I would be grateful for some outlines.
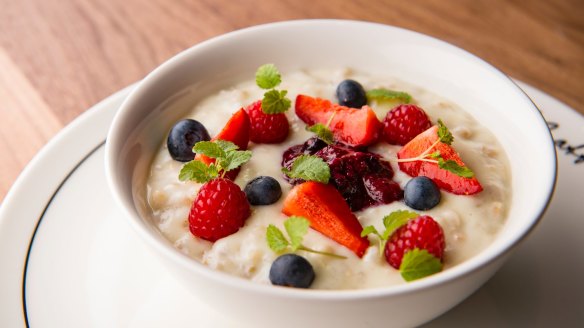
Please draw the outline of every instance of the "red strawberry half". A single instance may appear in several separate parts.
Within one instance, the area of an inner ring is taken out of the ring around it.
[[[381,128],[381,123],[377,118],[375,113],[367,104],[360,109],[346,107],[335,104],[326,99],[316,98],[304,95],[298,95],[295,102],[295,111],[298,117],[308,125],[313,125],[317,123],[327,124],[331,116],[336,113],[328,126],[333,133],[335,140],[353,146],[366,146],[372,144],[377,141]]]
[[[369,246],[369,242],[367,238],[361,237],[360,234],[363,228],[357,218],[351,211],[347,204],[341,195],[333,186],[310,181],[296,186],[290,192],[284,202],[282,212],[289,216],[295,215],[307,218],[311,222],[311,227],[354,252],[357,256],[362,257]]]
[[[257,143],[263,143],[268,144],[279,143],[285,140],[289,132],[289,123],[285,113],[271,114],[267,114],[263,112],[261,106],[262,102],[259,100],[246,107],[245,111],[246,111],[249,117],[251,130],[250,133],[250,141]]]
[[[240,150],[247,150],[247,148],[250,136],[250,121],[248,115],[244,109],[241,109],[233,115],[223,128],[211,141],[218,140],[223,140],[232,142],[239,147]],[[194,158],[208,165],[215,162],[215,160],[204,155],[198,154]],[[236,178],[239,172],[239,168],[234,170],[230,171],[225,174],[226,178],[233,180]]]
[[[386,243],[385,252],[385,256],[388,263],[395,268],[399,270],[404,254],[408,251],[416,248],[427,251],[442,261],[445,245],[445,241],[443,231],[439,224],[435,220],[429,216],[421,216],[410,221],[406,224],[395,231]]]
[[[462,177],[439,167],[438,164],[424,161],[413,161],[411,162],[400,162],[399,166],[401,170],[411,176],[425,176],[432,179],[440,188],[455,194],[466,195],[476,194],[484,189],[475,177],[469,178]],[[397,155],[399,159],[415,158],[428,149],[438,138],[437,132],[439,127],[435,125],[422,133],[408,143],[399,151]],[[430,152],[439,151],[444,161],[453,160],[460,166],[465,166],[457,152],[450,146],[444,143],[440,142]]]
[[[218,178],[205,183],[201,188],[191,207],[188,220],[191,233],[196,236],[213,242],[219,239],[230,235],[238,231],[244,224],[246,220],[250,215],[250,207],[245,194],[235,183],[227,179]]]

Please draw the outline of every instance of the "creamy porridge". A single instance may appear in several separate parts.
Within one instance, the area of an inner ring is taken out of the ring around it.
[[[444,270],[463,262],[483,250],[492,242],[504,223],[510,200],[510,174],[506,156],[495,137],[454,103],[430,92],[390,78],[362,74],[346,69],[288,73],[284,74],[281,88],[288,90],[288,96],[294,102],[296,95],[303,94],[335,101],[335,89],[340,81],[349,78],[359,81],[365,89],[382,88],[404,91],[413,96],[412,102],[423,108],[434,124],[439,117],[450,129],[455,138],[453,146],[467,165],[471,167],[484,190],[476,195],[457,195],[442,191],[440,204],[430,210],[417,212],[433,217],[442,227],[445,239]],[[172,160],[164,144],[154,159],[147,187],[147,197],[158,227],[167,239],[180,251],[212,268],[260,283],[269,284],[268,272],[277,255],[266,244],[266,229],[271,223],[283,230],[283,222],[288,217],[281,212],[284,199],[293,187],[284,179],[281,169],[282,154],[289,147],[303,143],[314,134],[305,130],[306,124],[299,119],[291,108],[286,114],[290,123],[290,134],[284,142],[272,145],[249,143],[249,149],[254,153],[250,161],[243,165],[235,182],[243,189],[248,182],[260,175],[273,177],[281,184],[283,195],[276,204],[265,206],[251,206],[252,214],[238,232],[213,243],[193,236],[189,231],[188,214],[201,184],[179,181],[178,176],[183,163]],[[345,260],[299,251],[312,265],[317,275],[311,288],[326,289],[351,289],[368,288],[405,283],[398,270],[390,266],[380,254],[377,241],[370,236],[371,245],[362,258],[318,232],[310,229],[302,243],[311,248],[347,256]],[[264,91],[257,87],[254,81],[249,81],[211,95],[195,105],[188,117],[203,123],[211,136],[216,135],[234,112],[262,98]],[[369,207],[355,213],[362,226],[374,225],[378,230],[383,231],[382,217],[396,210],[412,210],[401,201],[396,201],[389,204]],[[394,179],[402,188],[412,178],[399,170],[395,158],[401,148],[381,141],[368,148],[390,162],[395,174]],[[391,106],[385,104],[373,102],[369,104],[381,121]]]

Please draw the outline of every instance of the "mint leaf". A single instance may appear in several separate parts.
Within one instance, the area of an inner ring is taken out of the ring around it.
[[[434,274],[442,270],[442,264],[440,259],[431,254],[426,250],[421,250],[417,248],[406,252],[402,258],[402,262],[399,269],[402,276],[408,282]]]
[[[438,166],[442,169],[449,171],[459,176],[466,178],[471,178],[474,176],[474,172],[469,168],[465,166],[461,166],[456,163],[456,162],[452,160],[448,160],[444,161],[442,157],[438,158]]]
[[[195,144],[193,148],[193,152],[204,155],[211,158],[218,158],[225,157],[225,152],[216,142],[206,141],[200,141]]]
[[[290,237],[292,251],[295,251],[302,246],[302,242],[305,234],[307,233],[310,223],[306,218],[298,216],[292,216],[284,222],[284,225],[289,237]]]
[[[330,170],[328,164],[320,158],[316,156],[310,155],[302,155],[297,157],[294,161],[290,170],[286,168],[282,168],[282,172],[291,178],[299,178],[308,181],[314,181],[326,184],[330,178]]]
[[[281,230],[271,224],[267,227],[266,238],[268,245],[270,249],[277,253],[281,253],[289,246],[289,242],[284,236]]]
[[[265,89],[271,89],[277,87],[281,82],[281,76],[278,70],[274,64],[266,64],[259,67],[256,72],[256,83],[260,88]]]
[[[239,151],[237,145],[229,141],[221,140],[215,140],[213,141],[201,141],[196,143],[193,148],[194,153],[205,155],[216,160],[208,166],[203,162],[196,160],[189,162],[182,167],[179,176],[179,180],[183,181],[190,180],[194,180],[200,183],[206,182],[219,176],[220,171],[222,178],[225,173],[240,166],[249,160],[252,155],[252,151]]]
[[[323,140],[324,142],[328,144],[332,144],[334,140],[332,131],[326,126],[320,123],[318,123],[311,126],[307,126],[305,130],[315,133],[319,139]]]
[[[393,100],[399,100],[404,103],[410,103],[412,98],[408,93],[380,88],[381,89],[373,89],[366,92],[366,96],[369,101],[372,100],[384,101]]]
[[[404,225],[410,220],[418,217],[419,214],[411,211],[405,210],[398,210],[391,213],[383,218],[383,222],[386,229],[381,237],[385,240],[387,240],[395,230],[399,229],[400,227]]]
[[[279,91],[277,90],[271,90],[264,93],[264,97],[261,104],[262,111],[267,114],[274,114],[283,113],[287,111],[291,107],[291,103],[290,99],[286,98],[287,92],[286,90]]]
[[[340,259],[345,259],[347,257],[332,253],[314,250],[304,246],[302,243],[304,237],[307,232],[310,225],[310,221],[304,217],[298,216],[290,216],[284,223],[285,228],[292,242],[288,241],[281,230],[271,224],[267,227],[266,234],[266,239],[269,247],[276,253],[281,253],[289,249],[293,252],[300,250],[323,255],[329,256]]]
[[[375,234],[378,238],[379,248],[379,252],[380,256],[383,254],[387,241],[393,232],[405,224],[411,219],[415,218],[420,215],[412,211],[402,210],[397,210],[387,215],[383,218],[383,222],[385,230],[381,235],[375,227],[371,225],[364,228],[361,233],[361,237],[364,237],[370,234]]]
[[[222,169],[225,171],[229,171],[237,168],[251,159],[252,155],[252,152],[248,150],[244,151],[231,151],[227,153],[225,159],[221,164]]]
[[[179,175],[179,181],[188,181],[193,180],[199,183],[204,183],[213,179],[218,176],[218,171],[215,165],[212,164],[208,166],[202,162],[197,160],[193,160],[185,164],[181,169]]]
[[[239,149],[239,147],[232,142],[220,139],[216,140],[214,140],[213,143],[214,143],[218,146],[225,152],[227,152]]]
[[[446,144],[449,145],[454,141],[454,137],[453,136],[448,129],[440,119],[438,119],[438,129],[437,134],[441,142]]]
[[[360,235],[361,237],[365,237],[370,234],[374,234],[380,236],[379,232],[377,230],[374,226],[370,225],[365,227],[364,227]]]

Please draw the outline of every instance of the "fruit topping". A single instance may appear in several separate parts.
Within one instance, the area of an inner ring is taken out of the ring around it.
[[[420,216],[414,212],[402,210],[398,210],[391,213],[383,218],[383,223],[385,230],[382,234],[373,226],[368,226],[363,229],[361,236],[366,236],[370,234],[377,236],[379,243],[379,248],[380,252],[384,252],[387,262],[393,267],[400,270],[400,273],[407,282],[424,277],[438,272],[442,270],[442,263],[445,246],[445,241],[443,231],[439,224],[435,220],[429,216]]]
[[[244,191],[250,204],[253,205],[268,205],[272,204],[276,202],[281,198],[282,192],[281,187],[277,180],[269,176],[260,176],[255,178],[248,183],[244,189]]]
[[[291,101],[286,97],[287,91],[283,90],[279,91],[275,89],[281,82],[281,76],[277,68],[272,63],[260,66],[256,72],[256,84],[263,89],[269,89],[264,94],[263,99],[255,102],[250,105],[245,109],[249,116],[251,128],[250,135],[250,141],[257,143],[266,143],[268,144],[279,143],[287,138],[289,131],[289,123],[285,113],[291,107]]]
[[[269,273],[269,279],[273,285],[301,288],[308,288],[314,280],[315,274],[313,267],[305,258],[295,254],[285,254],[278,257],[271,265]]]
[[[244,109],[240,109],[234,114],[232,116],[221,131],[211,141],[220,140],[229,141],[235,144],[240,150],[246,150],[248,145],[250,132],[250,123],[248,115]],[[195,159],[207,165],[213,164],[215,160],[204,154],[196,154]],[[233,170],[224,177],[234,180],[240,170]]]
[[[367,104],[366,92],[365,91],[361,84],[353,80],[348,79],[343,81],[337,86],[336,93],[339,105],[354,108],[360,108]]]
[[[369,240],[360,236],[362,229],[361,225],[357,217],[353,214],[341,195],[334,187],[330,185],[312,181],[309,181],[298,185],[293,188],[285,199],[282,212],[289,216],[300,216],[304,217],[310,221],[310,227],[321,233],[354,252],[357,256],[362,257],[369,245]]]
[[[401,170],[411,176],[425,176],[431,179],[442,189],[455,194],[464,195],[468,195],[475,194],[482,191],[482,187],[472,171],[467,167],[458,154],[451,146],[453,137],[444,124],[439,119],[439,124],[432,127],[417,136],[404,146],[398,153],[398,162]]]
[[[403,198],[404,193],[399,184],[386,176],[378,174],[368,174],[363,176],[363,182],[369,198],[368,206],[387,204]]]
[[[289,123],[285,113],[268,114],[264,113],[261,108],[262,100],[253,103],[245,109],[249,117],[250,123],[250,141],[257,143],[264,143],[268,144],[279,143],[285,140],[289,132]]]
[[[441,198],[440,190],[433,180],[425,176],[419,176],[409,180],[404,189],[404,201],[407,206],[417,210],[428,210],[436,206],[440,202]]]
[[[407,276],[403,277],[409,281],[412,276],[416,280],[420,274],[417,270],[425,272],[426,268],[423,270],[415,269],[416,262],[427,262],[431,269],[432,273],[440,271],[442,267],[441,262],[442,262],[445,245],[445,241],[443,231],[439,224],[432,217],[424,215],[409,221],[406,224],[395,230],[387,242],[385,248],[385,256],[388,263],[395,268],[400,270],[403,276],[405,271]],[[416,253],[411,252],[417,249]],[[415,257],[421,257],[416,260]]]
[[[237,185],[230,180],[221,178],[216,178],[204,184],[199,191],[192,205],[188,219],[190,232],[196,236],[213,242],[219,239],[230,235],[238,231],[244,224],[250,213],[250,207],[245,194]]]
[[[370,206],[390,203],[403,197],[403,193],[399,185],[395,182],[391,180],[393,176],[393,171],[388,162],[381,160],[379,156],[375,154],[366,152],[351,152],[336,158],[330,161],[331,179],[332,184],[336,187],[348,204],[352,211],[357,211]],[[320,151],[324,152],[326,148]]]
[[[361,109],[350,108],[331,103],[329,100],[302,95],[298,95],[295,104],[295,111],[298,117],[308,125],[314,125],[318,123],[325,125],[331,130],[335,141],[354,146],[366,146],[372,144],[377,141],[381,128],[381,124],[373,110],[366,105]]]
[[[184,181],[193,180],[200,183],[204,183],[192,204],[188,219],[190,232],[196,236],[213,242],[236,232],[244,225],[245,221],[250,215],[250,207],[245,193],[233,181],[223,178],[231,171],[237,169],[251,158],[251,151],[240,151],[234,143],[222,140],[202,141],[195,144],[193,151],[214,160],[208,165],[198,160],[192,160],[184,165],[179,174],[179,180]]]
[[[167,140],[167,146],[170,156],[175,160],[183,162],[187,162],[193,160],[195,155],[192,150],[192,148],[197,142],[210,140],[210,137],[205,127],[198,121],[190,119],[184,119],[177,122],[170,130]]]
[[[403,193],[399,185],[392,180],[393,171],[389,163],[381,159],[379,155],[373,153],[360,151],[356,149],[340,145],[329,145],[313,153],[316,156],[322,158],[329,166],[331,179],[330,183],[339,191],[353,212],[371,206],[390,203],[403,197]],[[310,152],[302,149],[309,149],[309,145],[314,143],[313,139],[303,145],[293,146],[285,152],[282,162],[285,170],[290,169],[297,156]],[[296,177],[286,176],[287,180],[294,185],[305,181]]]
[[[412,104],[407,105],[400,105],[388,112],[383,122],[383,139],[390,144],[400,145],[404,145],[421,133],[425,131],[432,126],[432,125],[427,115],[422,108]]]

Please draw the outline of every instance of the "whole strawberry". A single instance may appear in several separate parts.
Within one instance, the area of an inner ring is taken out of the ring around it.
[[[443,231],[439,224],[430,216],[424,215],[408,221],[406,224],[395,230],[385,245],[385,256],[388,263],[396,269],[400,269],[404,255],[407,252],[415,249],[424,250],[438,259],[442,262],[445,245],[445,241]]]
[[[287,138],[289,131],[289,123],[285,113],[266,114],[262,109],[262,101],[259,100],[246,107],[246,111],[249,117],[251,129],[250,132],[250,141],[257,143],[263,143],[268,144],[279,143],[283,141]]]
[[[412,104],[402,104],[389,111],[383,121],[383,130],[382,134],[385,141],[391,144],[400,145],[404,145],[421,133],[431,127],[431,123],[427,115],[422,108]]]
[[[238,150],[238,146],[231,142],[219,139],[212,141],[202,141],[195,144],[193,151],[199,155],[204,155],[214,160],[208,165],[198,160],[190,161],[183,166],[179,174],[179,180],[184,181],[194,180],[199,183],[204,183],[192,204],[188,219],[190,232],[196,236],[213,242],[236,232],[243,226],[246,220],[250,215],[250,207],[245,194],[238,185],[225,177],[228,172],[237,169],[251,158],[251,151],[245,150]]]
[[[245,194],[240,187],[230,180],[222,178],[216,178],[204,184],[199,191],[197,196],[192,205],[189,215],[189,227],[192,234],[196,236],[213,242],[219,239],[230,235],[238,231],[244,224],[250,213],[250,207]]]

